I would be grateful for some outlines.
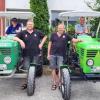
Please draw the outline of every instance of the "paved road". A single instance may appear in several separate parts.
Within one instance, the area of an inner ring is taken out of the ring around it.
[[[0,79],[0,100],[63,100],[61,96],[61,94],[58,89],[56,91],[52,91],[51,89],[51,85],[50,76],[44,76],[42,77],[37,79],[36,82],[36,88],[34,96],[28,97],[26,94],[26,90],[21,90],[20,87],[23,80],[21,79]],[[99,82],[95,83],[91,82],[79,81],[73,81],[72,84],[72,93],[71,100],[100,100],[100,84]]]

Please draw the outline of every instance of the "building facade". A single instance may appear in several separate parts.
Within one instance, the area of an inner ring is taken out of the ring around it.
[[[3,33],[4,33],[5,27],[4,22],[5,24],[5,20],[0,18],[0,37],[2,32]],[[5,11],[5,0],[0,0],[0,11]]]

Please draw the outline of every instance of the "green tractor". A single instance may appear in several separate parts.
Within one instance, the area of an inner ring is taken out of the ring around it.
[[[6,39],[2,38],[1,37],[0,44],[0,74],[6,74],[11,75],[13,72],[13,70],[14,72],[20,59],[20,45],[16,42],[12,40],[8,39],[4,38]]]
[[[27,76],[27,92],[28,96],[32,96],[34,94],[35,86],[35,81],[36,73],[39,73],[37,74],[42,75],[42,52],[41,55],[39,55],[39,64],[37,65],[32,63],[31,65],[30,63],[30,67],[28,71],[29,72],[27,72],[22,69],[23,65],[22,50],[19,43],[13,40],[14,35],[9,35],[7,36],[1,36],[0,39],[0,78],[26,78]],[[24,19],[33,18],[34,16],[35,15],[31,12],[26,13],[28,12],[0,12],[0,17],[11,18],[15,17],[18,18]],[[40,69],[36,69],[39,68],[36,66],[39,66]]]
[[[100,76],[98,75],[100,72],[100,61],[99,63],[100,55],[100,42],[99,42],[91,37],[91,36],[83,35],[76,37],[80,39],[84,41],[75,45],[77,46],[74,48],[76,48],[76,52],[78,55],[80,62],[79,60],[80,66],[81,67],[83,72],[84,72],[87,77],[90,77],[88,76],[92,77],[96,77]]]
[[[83,41],[75,44],[70,43],[69,46],[68,52],[67,55],[67,63],[65,63],[65,64],[61,66],[61,83],[62,83],[60,88],[62,95],[63,99],[66,100],[70,100],[71,92],[71,79],[76,78],[74,79],[79,78],[86,80],[92,80],[96,79],[94,80],[100,79],[100,60],[99,62],[100,58],[100,39],[99,35],[100,25],[99,23],[97,31],[95,34],[97,35],[94,37],[90,36],[90,34],[77,35],[77,38],[82,40]],[[74,11],[70,12],[66,12],[60,13],[60,17],[65,19],[65,18],[69,19],[67,17],[71,16],[72,17],[82,17],[80,16],[89,17],[100,17],[100,12],[90,11],[92,12],[83,12],[85,11],[81,12]]]

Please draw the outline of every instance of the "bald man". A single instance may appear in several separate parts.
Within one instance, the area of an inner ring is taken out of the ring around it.
[[[64,24],[60,23],[62,24],[59,24],[57,28],[57,32],[51,34],[51,35],[48,46],[48,56],[47,57],[50,62],[50,67],[52,70],[52,77],[53,83],[51,89],[54,90],[57,88],[58,84],[60,84],[60,71],[59,70],[61,65],[63,65],[64,56],[66,55],[66,49],[67,51],[66,47],[68,43],[68,41],[77,42],[81,41],[78,39],[73,38],[66,33],[65,32],[65,28]],[[58,74],[57,75],[56,70],[58,70]]]

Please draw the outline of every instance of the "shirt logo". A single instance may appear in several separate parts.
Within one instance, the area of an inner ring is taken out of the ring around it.
[[[25,36],[27,39],[27,34]]]
[[[34,34],[35,37],[38,35]]]
[[[65,35],[63,35],[63,38],[65,38]]]

